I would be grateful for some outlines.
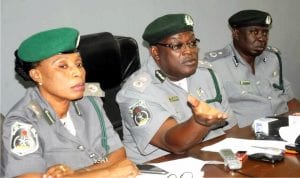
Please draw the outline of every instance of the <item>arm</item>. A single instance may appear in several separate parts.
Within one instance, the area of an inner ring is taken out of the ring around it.
[[[180,124],[177,123],[176,120],[170,117],[163,124],[158,131],[151,140],[151,144],[177,154],[183,153],[192,146],[202,140],[209,131],[209,127],[214,124],[218,122],[227,118],[227,114],[222,113],[210,106],[204,102],[198,100],[190,96],[189,95],[188,101],[194,114],[187,121]]]
[[[74,177],[72,178],[81,177],[112,177],[110,176],[117,177],[125,177],[130,176],[134,177],[138,174],[138,170],[136,167],[130,160],[126,159],[126,155],[125,150],[124,148],[120,148],[112,153],[108,156],[108,161],[102,164],[95,164],[85,168],[74,171],[67,166],[61,164],[53,166],[45,173],[45,177],[50,177],[48,176],[57,177]]]

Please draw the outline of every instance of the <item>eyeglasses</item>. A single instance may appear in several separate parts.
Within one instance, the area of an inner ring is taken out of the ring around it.
[[[179,177],[180,178],[193,178],[193,173],[191,172],[186,172],[182,173]],[[170,174],[170,176],[169,174],[167,178],[176,178],[178,177],[174,174]]]
[[[194,49],[197,48],[197,44],[198,42],[199,44],[200,40],[196,38],[196,39],[193,40],[189,42],[185,43],[169,44],[160,43],[156,43],[156,45],[158,45],[170,48],[171,49],[174,51],[179,52],[183,49],[182,48],[184,45],[190,48],[190,49]]]

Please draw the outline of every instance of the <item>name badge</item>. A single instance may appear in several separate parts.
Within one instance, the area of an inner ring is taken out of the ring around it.
[[[240,85],[250,85],[250,81],[246,80],[241,80],[240,83]]]
[[[170,102],[174,102],[179,101],[179,97],[177,96],[170,96],[169,99]]]

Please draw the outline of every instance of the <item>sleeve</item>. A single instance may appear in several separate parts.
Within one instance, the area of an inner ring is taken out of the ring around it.
[[[151,89],[142,93],[138,92],[131,91],[127,91],[126,94],[121,92],[118,96],[119,100],[118,101],[120,108],[125,127],[128,129],[135,142],[138,149],[141,153],[145,155],[150,153],[154,151],[159,148],[149,144],[152,138],[160,127],[164,123],[166,119],[172,115],[169,109],[167,109],[164,103],[164,99],[163,92],[155,91],[151,91]]]
[[[287,102],[295,98],[295,96],[292,90],[292,87],[289,81],[285,78],[283,78],[285,94],[286,102]]]
[[[36,130],[36,126],[32,123],[28,123],[28,122],[24,117],[25,113],[17,113],[8,115],[6,118],[3,125],[3,158],[5,173],[5,177],[13,177],[27,173],[34,172],[38,172],[42,173],[46,171],[47,167],[43,157],[42,147],[39,138],[39,136]]]

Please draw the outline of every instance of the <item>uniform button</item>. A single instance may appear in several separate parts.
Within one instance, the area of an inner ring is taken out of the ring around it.
[[[258,81],[257,80],[256,85],[260,85],[260,81]]]
[[[273,98],[270,96],[266,97],[270,100]]]
[[[80,144],[77,148],[82,151],[85,150],[85,147],[81,145]]]
[[[95,154],[93,153],[89,155],[90,158],[94,158],[95,156]]]

